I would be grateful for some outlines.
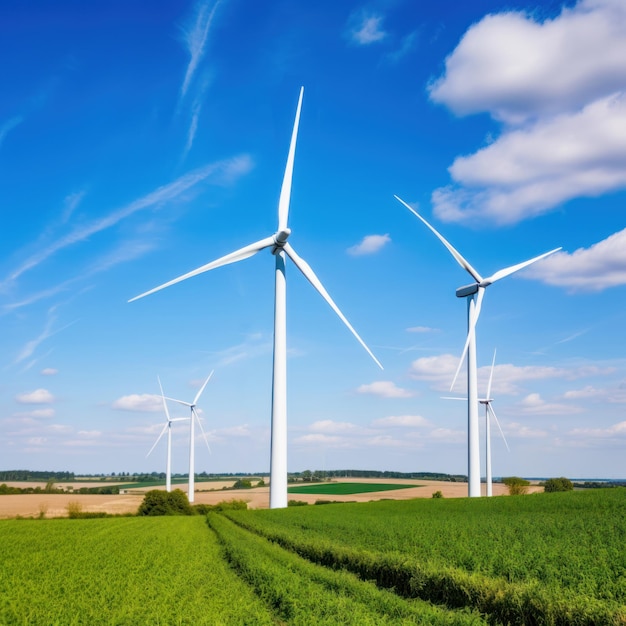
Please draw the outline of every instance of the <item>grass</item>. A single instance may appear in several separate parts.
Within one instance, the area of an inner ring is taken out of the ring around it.
[[[288,488],[288,492],[294,494],[344,495],[351,495],[363,493],[369,493],[404,489],[417,487],[418,485],[397,484],[383,483],[353,483],[327,483],[293,486]]]

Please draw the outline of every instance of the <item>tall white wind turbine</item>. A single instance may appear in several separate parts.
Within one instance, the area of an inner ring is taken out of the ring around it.
[[[270,508],[282,508],[287,506],[287,393],[286,370],[286,287],[285,264],[287,255],[295,265],[330,306],[382,370],[382,366],[336,305],[307,262],[299,256],[287,240],[291,233],[288,223],[292,178],[298,129],[304,89],[301,87],[278,207],[278,228],[274,234],[231,253],[188,273],[140,295],[129,301],[138,299],[197,275],[234,262],[244,260],[265,249],[269,249],[275,258],[275,293],[273,369],[271,423],[270,498]]]
[[[166,431],[168,435],[167,442],[166,480],[166,491],[171,492],[171,428],[173,422],[188,420],[190,418],[171,418],[168,409],[166,400],[164,396],[160,378],[158,377],[159,386],[161,391],[161,395],[164,409],[166,416],[166,422],[161,432],[146,457],[150,456],[150,455],[157,445]]]
[[[453,387],[467,353],[468,385],[468,497],[480,497],[480,464],[477,377],[476,356],[476,339],[475,330],[486,288],[495,282],[516,272],[558,251],[560,247],[521,263],[500,270],[484,279],[459,252],[430,224],[410,206],[397,196],[393,196],[408,209],[429,228],[448,250],[460,266],[468,272],[475,282],[469,285],[457,289],[456,294],[459,298],[467,297],[468,311],[468,334],[458,367],[451,388]]]
[[[197,403],[207,384],[213,375],[213,370],[211,372],[197,393],[192,403],[172,398],[166,397],[163,400],[170,400],[179,404],[186,406],[190,408],[190,438],[189,461],[188,496],[189,503],[194,503],[195,481],[195,422],[197,421],[210,454],[210,449],[206,435],[196,410]]]
[[[510,451],[509,447],[495,412],[491,405],[493,401],[491,397],[491,392],[492,382],[495,365],[496,352],[495,349],[488,383],[486,397],[483,399],[479,399],[479,403],[485,405],[485,431],[486,453],[486,493],[487,497],[492,497],[492,475],[491,452],[491,431],[490,418],[492,417],[497,425],[506,447]]]

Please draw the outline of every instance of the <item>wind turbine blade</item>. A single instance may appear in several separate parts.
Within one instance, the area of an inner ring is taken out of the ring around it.
[[[185,401],[172,398],[168,397],[165,397],[166,400],[169,400],[188,407],[192,407],[192,403],[187,402]]]
[[[464,269],[479,283],[483,281],[482,277],[460,253],[429,223],[408,204],[396,195],[393,196],[408,209],[430,229],[449,251],[462,268]]]
[[[194,399],[193,403],[194,407],[197,403],[206,386],[211,378],[214,372],[214,369],[209,375],[200,389],[196,395]]]
[[[164,409],[168,422],[172,421],[170,417],[169,411],[167,405],[166,399],[165,399],[163,390],[159,376],[157,376],[158,381],[161,393],[162,400]]]
[[[166,423],[160,434],[150,450],[146,456],[146,458],[148,457],[155,448],[160,440],[167,430],[167,429],[169,425],[170,424]]]
[[[263,249],[275,244],[274,237],[270,236],[222,257],[190,272],[161,285],[130,299],[128,302],[132,302],[161,290],[192,277],[219,267],[249,258]]]
[[[499,270],[489,277],[480,282],[480,286],[485,287],[493,283],[534,263],[562,249],[561,247],[555,249],[543,254],[521,263]]]
[[[205,443],[210,454],[212,454],[208,441],[206,434],[204,430],[200,419],[196,411],[192,407],[192,412],[196,419],[200,427]]]
[[[308,263],[296,253],[289,243],[286,243],[283,249],[302,273],[318,292],[322,296],[348,328],[354,336],[364,348],[379,367],[382,369],[384,368],[342,313],[332,299]]]
[[[467,397],[458,397],[442,396],[441,399],[452,400],[460,400],[467,401]]]
[[[283,180],[279,202],[278,217],[278,231],[282,231],[287,228],[292,182],[292,177],[300,115],[303,97],[304,87],[301,87],[292,134],[287,162]]]
[[[490,400],[491,398],[491,394],[492,380],[495,366],[496,350],[494,350],[494,354],[488,383],[486,398],[486,400]]]
[[[455,384],[466,356],[468,350],[471,337],[475,330],[482,305],[482,301],[484,297],[485,288],[479,287],[473,314],[472,318],[470,319],[468,332],[464,346],[455,375],[450,388],[451,391]]]
[[[493,417],[497,425],[504,442],[508,452],[510,452],[510,449],[507,441],[502,430],[498,419],[490,403],[487,403],[487,408]]]

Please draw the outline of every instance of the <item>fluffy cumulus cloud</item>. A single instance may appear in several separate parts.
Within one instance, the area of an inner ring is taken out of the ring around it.
[[[376,419],[372,422],[372,426],[377,427],[385,428],[389,427],[394,428],[418,428],[430,425],[426,419],[418,415],[402,415],[400,416],[392,416]]]
[[[382,27],[383,18],[381,15],[359,11],[350,17],[349,26],[349,37],[352,42],[358,45],[369,45],[381,41],[386,38],[387,34]]]
[[[364,384],[357,388],[357,393],[374,395],[385,398],[406,398],[411,397],[415,394],[397,386],[391,381],[376,381],[369,384]]]
[[[40,374],[44,376],[53,376],[57,374],[58,374],[58,370],[53,368],[43,368],[45,369],[41,370]]]
[[[626,284],[626,228],[587,248],[580,248],[572,253],[560,252],[548,257],[539,264],[532,266],[521,275],[522,277],[542,281],[548,284],[565,287],[573,291],[599,291],[607,288]]]
[[[576,406],[558,403],[551,403],[544,401],[538,393],[532,393],[525,397],[521,403],[521,407],[524,413],[535,415],[568,415],[581,412],[581,408]]]
[[[509,224],[550,211],[564,202],[577,197],[594,197],[607,192],[626,188],[626,4],[621,0],[582,0],[572,8],[564,8],[556,18],[540,22],[525,13],[511,12],[488,16],[470,28],[447,60],[445,74],[430,85],[430,97],[461,115],[485,112],[503,123],[503,132],[494,142],[471,155],[457,158],[449,169],[453,183],[434,192],[432,198],[436,214],[443,220],[460,222],[487,219],[497,224]]]
[[[132,395],[123,396],[113,402],[112,408],[116,410],[147,412],[155,412],[163,410],[162,400],[160,396],[152,394],[130,394]]]
[[[391,241],[389,234],[379,235],[366,235],[359,244],[348,248],[347,253],[353,256],[360,256],[373,254],[382,249],[385,245]]]
[[[46,404],[53,403],[55,399],[52,393],[45,389],[41,388],[34,391],[18,394],[14,399],[20,404]]]
[[[591,376],[605,376],[614,372],[614,367],[583,366],[568,368],[548,366],[516,366],[512,364],[499,364],[494,367],[493,374],[493,385],[492,389],[494,394],[516,395],[523,392],[526,383],[540,382],[550,379],[574,380]],[[420,358],[412,362],[409,373],[412,378],[429,382],[433,388],[442,391],[448,391],[458,364],[458,357],[448,354]],[[478,381],[479,389],[486,389],[491,370],[491,366],[478,367]],[[463,393],[466,384],[461,375],[457,380],[456,390]]]

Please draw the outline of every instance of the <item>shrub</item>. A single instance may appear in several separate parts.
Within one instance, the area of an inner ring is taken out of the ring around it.
[[[67,508],[68,516],[71,519],[77,519],[82,512],[82,504],[75,501],[71,501],[67,503],[66,510]]]
[[[304,506],[308,506],[308,503],[304,501],[294,500],[288,500],[288,507]]]
[[[232,488],[235,489],[248,489],[252,488],[252,484],[250,480],[248,479],[238,479],[234,484]]]
[[[437,491],[436,491],[432,494],[432,498],[437,499],[443,498],[444,497],[442,492],[439,490]]]
[[[557,478],[551,478],[546,481],[544,487],[545,493],[554,492],[573,491],[573,484],[568,478],[562,477]]]
[[[233,499],[228,501],[224,501],[213,505],[201,503],[192,507],[195,512],[201,515],[205,515],[211,512],[220,512],[228,510],[247,510],[247,502],[244,500]]]
[[[176,489],[170,492],[158,490],[153,490],[149,491],[145,494],[144,499],[138,510],[138,515],[143,516],[182,515],[190,515],[194,514],[194,510],[189,503],[186,495],[181,489]]]
[[[528,480],[514,476],[510,477],[502,478],[502,482],[507,486],[509,491],[509,495],[522,495],[527,493],[530,483]]]

